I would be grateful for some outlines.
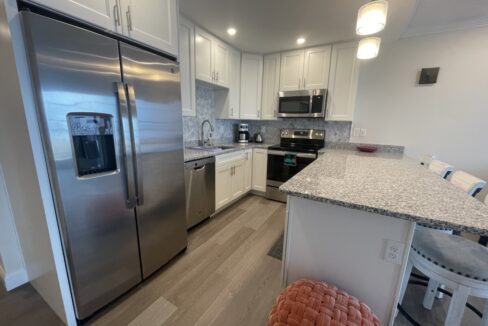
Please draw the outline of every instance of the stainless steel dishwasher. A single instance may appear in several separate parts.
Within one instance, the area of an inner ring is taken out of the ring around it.
[[[191,228],[215,212],[215,157],[191,161],[185,163],[185,175],[186,197],[187,228]]]

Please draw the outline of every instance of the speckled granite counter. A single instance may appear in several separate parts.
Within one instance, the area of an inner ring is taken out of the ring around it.
[[[399,153],[390,153],[368,154],[345,150],[325,149],[322,156],[300,173],[280,187],[280,190],[290,195],[355,209],[408,220],[431,225],[450,228],[461,231],[466,231],[482,235],[488,235],[488,206],[476,199],[471,197],[445,180],[421,166],[415,161],[406,157]]]
[[[235,143],[217,143],[213,146],[232,146],[232,148],[216,151],[209,151],[205,150],[193,149],[189,146],[185,147],[184,152],[184,161],[186,162],[204,158],[215,156],[228,153],[246,149],[253,148],[267,148],[273,144],[259,143],[249,143],[245,144]]]

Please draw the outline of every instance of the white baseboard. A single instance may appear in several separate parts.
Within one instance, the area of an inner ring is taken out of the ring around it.
[[[26,271],[24,270],[18,270],[14,272],[8,274],[4,271],[2,267],[0,265],[0,277],[3,283],[6,290],[9,291],[18,287],[28,282],[29,282],[28,276]]]

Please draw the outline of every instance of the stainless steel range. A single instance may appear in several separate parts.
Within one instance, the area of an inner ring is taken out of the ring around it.
[[[279,201],[286,202],[286,196],[277,189],[284,183],[306,167],[318,157],[318,151],[325,146],[325,130],[313,129],[282,129],[280,144],[268,148],[267,181],[266,197],[270,199]]]

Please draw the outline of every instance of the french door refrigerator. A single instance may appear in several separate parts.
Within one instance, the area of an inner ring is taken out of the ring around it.
[[[184,170],[180,84],[178,64],[163,57],[94,32],[30,12],[22,12],[22,20],[34,89],[37,99],[37,108],[59,226],[77,318],[84,319],[150,275],[185,248],[187,244],[185,211]]]

